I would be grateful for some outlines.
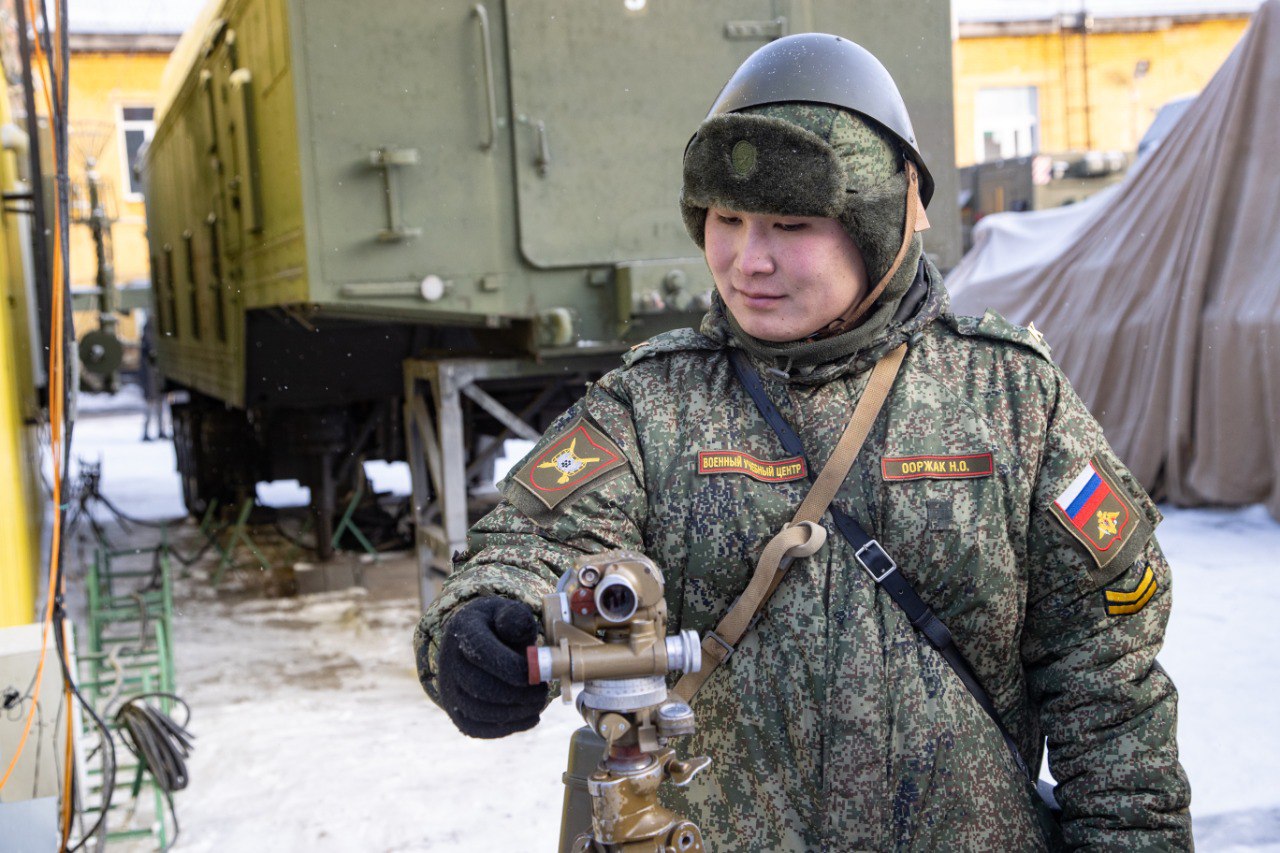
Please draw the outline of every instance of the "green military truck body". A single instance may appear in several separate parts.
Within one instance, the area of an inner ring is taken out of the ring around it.
[[[181,42],[170,63],[155,136],[144,160],[161,368],[173,385],[191,391],[193,403],[179,413],[248,436],[227,408],[252,424],[263,454],[241,480],[287,474],[298,465],[276,465],[271,411],[357,422],[367,408],[403,395],[401,364],[408,357],[553,359],[574,354],[616,352],[665,328],[696,323],[713,287],[704,262],[683,230],[677,205],[682,149],[731,71],[755,48],[785,33],[820,29],[845,35],[873,49],[899,81],[938,185],[928,248],[945,267],[959,258],[953,162],[949,9],[930,0],[891,3],[838,0],[548,0],[424,3],[390,0],[360,10],[336,0],[215,0]],[[200,458],[200,437],[189,433],[185,472],[204,482],[225,474],[232,460]],[[395,458],[403,453],[393,440],[365,452]]]

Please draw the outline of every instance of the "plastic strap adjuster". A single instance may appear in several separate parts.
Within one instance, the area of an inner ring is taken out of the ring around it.
[[[855,552],[855,558],[877,584],[881,583],[884,579],[898,569],[896,564],[875,539],[872,539]]]
[[[711,639],[725,650],[725,654],[720,660],[721,664],[730,658],[736,649],[713,630],[708,630],[703,635],[704,639]]]

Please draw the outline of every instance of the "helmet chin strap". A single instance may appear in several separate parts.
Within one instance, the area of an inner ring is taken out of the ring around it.
[[[915,233],[927,229],[929,225],[919,193],[918,174],[915,164],[908,158],[903,158],[908,179],[906,191],[905,220],[902,240],[894,261],[878,282],[859,303],[831,322],[814,336],[819,338],[832,336],[852,329],[877,301],[904,261]]]

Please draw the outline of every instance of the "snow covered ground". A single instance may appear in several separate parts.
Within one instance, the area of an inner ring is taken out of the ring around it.
[[[418,608],[408,555],[364,567],[369,588],[274,600],[234,587],[215,591],[197,574],[178,583],[175,637],[179,692],[192,704],[196,749],[190,761],[191,786],[177,796],[181,851],[470,851],[555,849],[567,742],[580,721],[570,708],[555,702],[535,730],[497,742],[474,741],[459,734],[417,686],[409,640]],[[1192,786],[1197,845],[1201,851],[1280,851],[1280,786],[1274,783],[1280,736],[1275,705],[1280,698],[1280,651],[1278,647],[1280,526],[1259,507],[1236,510],[1166,510],[1159,536],[1175,568],[1175,608],[1161,661],[1180,688],[1180,745]],[[103,460],[103,491],[127,513],[156,519],[183,514],[170,443],[140,443],[141,414],[89,405],[76,426],[74,456]],[[382,487],[407,488],[402,469],[392,467],[375,475]]]

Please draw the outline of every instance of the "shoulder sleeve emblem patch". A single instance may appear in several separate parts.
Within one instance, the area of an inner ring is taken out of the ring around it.
[[[1125,543],[1139,526],[1138,513],[1126,492],[1119,488],[1108,470],[1095,458],[1088,461],[1067,487],[1053,502],[1051,512],[1077,540],[1081,542],[1099,567],[1106,567],[1124,547]]]
[[[526,463],[516,474],[514,479],[540,500],[549,509],[553,509],[561,502],[587,484],[626,464],[622,452],[613,441],[584,417],[580,417],[570,425],[563,435]]]
[[[1135,589],[1130,591],[1105,590],[1106,613],[1111,616],[1130,615],[1139,612],[1151,599],[1157,590],[1158,586],[1152,567],[1147,566],[1144,575]]]

